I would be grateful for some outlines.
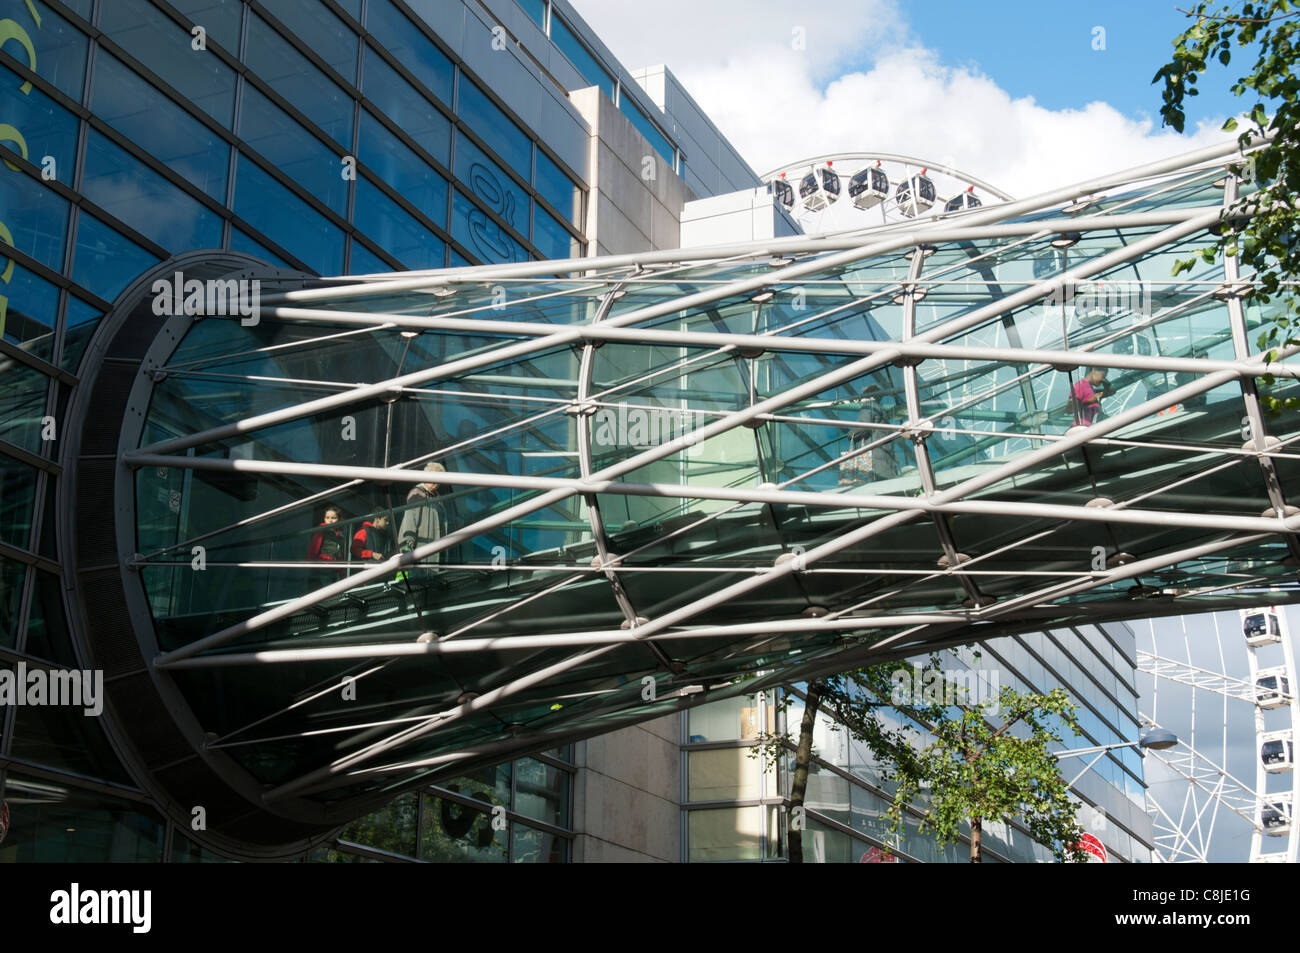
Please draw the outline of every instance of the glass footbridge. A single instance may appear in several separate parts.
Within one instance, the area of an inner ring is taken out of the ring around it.
[[[77,528],[61,542],[82,592],[75,636],[85,658],[106,669],[111,731],[164,802],[188,818],[191,804],[207,804],[210,840],[227,850],[286,852],[410,787],[742,691],[999,635],[1067,623],[1201,611],[1294,598],[1300,543],[1300,460],[1295,419],[1262,414],[1257,389],[1294,394],[1297,364],[1260,355],[1254,341],[1273,313],[1232,259],[1172,274],[1174,263],[1209,245],[1255,186],[1226,169],[1235,156],[1223,146],[1028,199],[830,235],[638,255],[328,279],[275,272],[232,253],[194,254],[162,265],[125,291],[92,343],[92,382],[77,395],[79,468],[60,488]],[[216,312],[215,280],[261,280],[257,320]],[[205,283],[206,296],[168,316],[152,288],[178,271]]]

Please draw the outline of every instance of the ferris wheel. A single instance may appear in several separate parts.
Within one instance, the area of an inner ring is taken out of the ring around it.
[[[1181,618],[1181,636],[1167,625],[1148,630],[1150,651],[1138,650],[1138,670],[1151,677],[1151,689],[1142,695],[1143,725],[1172,728],[1183,743],[1168,751],[1148,750],[1146,804],[1154,823],[1156,856],[1164,862],[1205,862],[1213,860],[1296,863],[1300,834],[1293,817],[1293,805],[1300,800],[1300,772],[1295,771],[1294,740],[1300,721],[1300,700],[1296,692],[1294,651],[1285,613],[1272,606],[1241,610],[1235,620],[1229,614]],[[1241,746],[1244,738],[1254,738],[1249,755],[1253,777]]]
[[[1011,200],[1011,196],[992,185],[942,162],[886,153],[842,153],[799,160],[771,171],[762,177],[779,204],[796,220],[807,235],[871,227],[920,218],[939,217]]]

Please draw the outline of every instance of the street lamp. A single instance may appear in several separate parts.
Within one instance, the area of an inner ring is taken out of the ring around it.
[[[1149,728],[1141,732],[1138,740],[1064,751],[1052,753],[1059,760],[1074,757],[1095,754],[1095,756],[1067,786],[1072,787],[1109,751],[1122,748],[1133,747],[1148,748],[1154,750],[1164,750],[1178,745],[1178,738],[1173,731],[1163,728]]]

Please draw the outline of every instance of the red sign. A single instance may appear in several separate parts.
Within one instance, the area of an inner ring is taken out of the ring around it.
[[[1107,859],[1106,849],[1099,839],[1093,835],[1088,833],[1084,833],[1080,841],[1076,846],[1095,858],[1098,862],[1105,863]]]
[[[860,858],[860,863],[893,863],[898,862],[897,857],[892,854],[872,845]]]

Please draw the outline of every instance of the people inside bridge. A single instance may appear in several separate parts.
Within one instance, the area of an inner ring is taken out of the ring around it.
[[[856,485],[874,480],[891,479],[898,476],[899,470],[890,445],[886,444],[856,455],[845,461],[840,468],[840,485]],[[856,423],[870,425],[886,422],[895,405],[893,395],[881,394],[878,385],[872,384],[865,390]],[[878,429],[857,429],[850,434],[850,450],[854,452],[885,435]]]
[[[353,536],[351,546],[351,554],[354,559],[364,561],[368,560],[381,561],[392,554],[392,538],[389,528],[389,515],[380,514],[364,522]]]
[[[446,525],[445,511],[437,498],[439,487],[438,483],[426,482],[417,485],[408,493],[400,527],[399,542],[403,551],[409,551],[443,538]],[[426,472],[445,472],[445,467],[439,462],[428,462],[424,468]],[[440,554],[434,553],[429,561],[438,562]]]
[[[341,527],[337,525],[340,519],[340,509],[333,505],[328,505],[324,513],[323,521],[313,535],[309,545],[308,559],[341,563],[346,560],[347,545],[345,535]]]
[[[1074,384],[1071,393],[1075,426],[1091,426],[1101,414],[1101,398],[1108,391],[1106,379],[1106,369],[1098,367],[1090,367],[1087,375]]]

